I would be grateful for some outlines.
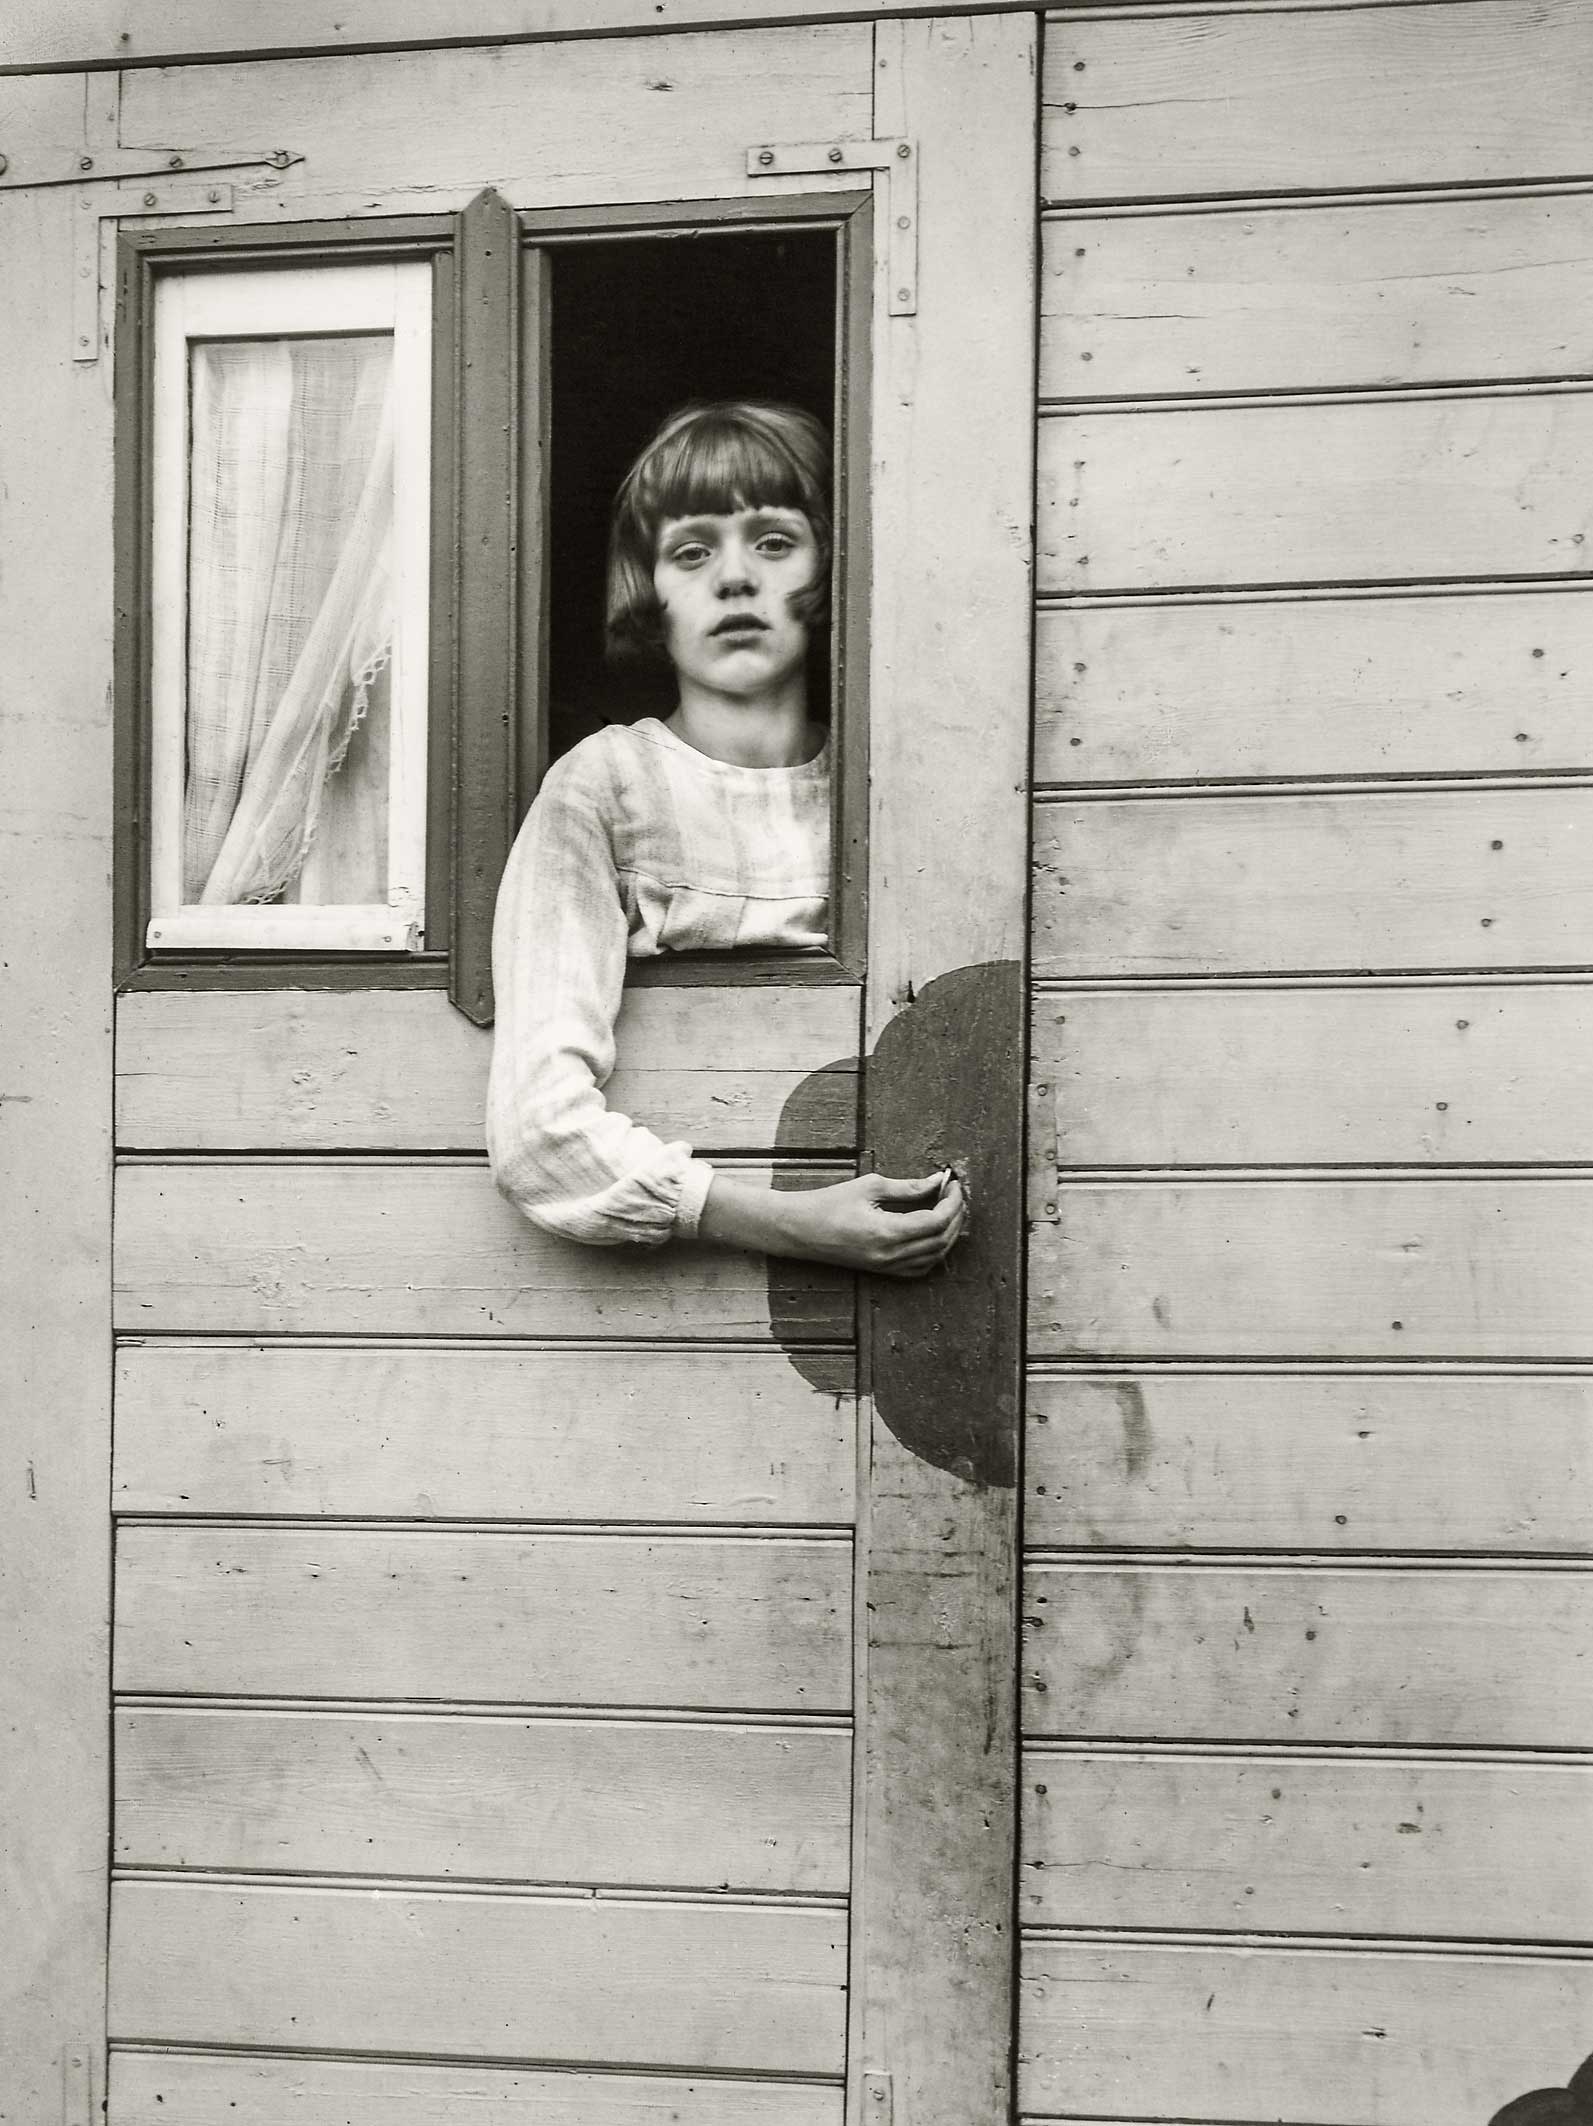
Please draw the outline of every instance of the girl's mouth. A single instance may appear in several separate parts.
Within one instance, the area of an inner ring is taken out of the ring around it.
[[[717,624],[711,631],[713,637],[767,631],[767,624],[751,615],[744,614],[729,617]]]

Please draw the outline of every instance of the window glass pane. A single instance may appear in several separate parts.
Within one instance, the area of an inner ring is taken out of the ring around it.
[[[196,342],[191,346],[187,687],[183,832],[183,900],[215,906],[281,901],[313,904],[382,900],[386,890],[388,755],[386,668],[393,648],[392,338],[383,334]]]

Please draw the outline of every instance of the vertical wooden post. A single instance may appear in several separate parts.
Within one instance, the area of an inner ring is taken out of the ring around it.
[[[891,315],[885,279],[876,279],[873,426],[870,911],[864,1164],[911,1175],[954,1163],[972,1191],[974,1228],[947,1269],[921,1285],[869,1281],[863,1312],[872,1418],[860,1553],[860,1677],[849,2121],[889,2118],[892,2126],[997,2126],[1012,2113],[1017,1478],[1022,1342],[1022,1112],[1032,548],[1036,18],[1008,16],[882,24],[877,28],[875,136],[902,136],[920,158],[920,277],[917,315]]]
[[[8,935],[0,956],[0,1352],[0,1646],[0,2119],[86,2126],[102,2078],[107,1880],[111,1115],[112,577],[108,376],[71,358],[72,193],[65,188],[13,193],[0,202],[0,249],[11,264],[0,322],[0,370],[25,417],[7,424],[2,478],[13,522],[27,533],[9,541],[0,586],[0,668],[5,672],[0,900]],[[22,83],[6,146],[17,156],[31,89]]]

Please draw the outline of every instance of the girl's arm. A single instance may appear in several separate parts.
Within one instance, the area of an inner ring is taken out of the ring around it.
[[[713,1171],[682,1142],[670,1143],[608,1108],[600,1091],[615,1067],[614,1026],[622,995],[626,956],[626,920],[606,824],[616,803],[602,755],[579,748],[553,765],[516,841],[499,893],[493,935],[496,1023],[487,1115],[488,1150],[498,1187],[532,1222],[585,1244],[659,1244],[674,1236],[694,1236]]]

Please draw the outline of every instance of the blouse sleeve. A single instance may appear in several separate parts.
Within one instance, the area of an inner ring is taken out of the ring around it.
[[[614,1027],[623,991],[627,925],[608,829],[615,800],[605,763],[577,750],[552,767],[513,847],[498,896],[492,940],[496,1019],[487,1113],[487,1145],[494,1178],[504,1195],[537,1225],[586,1244],[654,1244],[695,1234],[713,1172],[684,1142],[669,1143],[606,1106],[601,1090],[615,1067]]]

